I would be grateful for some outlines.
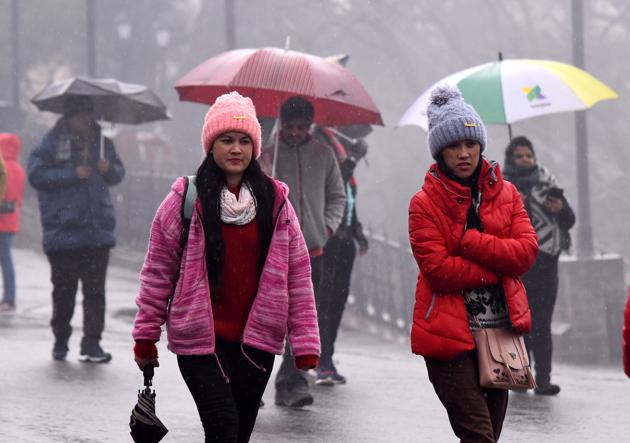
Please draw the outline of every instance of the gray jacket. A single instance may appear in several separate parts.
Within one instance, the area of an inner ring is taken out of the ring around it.
[[[312,137],[307,143],[297,147],[291,147],[280,141],[278,148],[278,158],[276,166],[276,178],[286,183],[290,187],[289,199],[296,211],[308,249],[312,251],[324,246],[328,237],[326,227],[335,232],[341,221],[344,211],[346,198],[342,180],[337,161],[330,149]],[[269,173],[273,162],[273,145],[265,149],[261,163],[264,169]]]

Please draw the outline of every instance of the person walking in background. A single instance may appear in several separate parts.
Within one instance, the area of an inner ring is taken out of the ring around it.
[[[21,142],[17,135],[8,133],[0,133],[0,153],[4,162],[7,180],[4,196],[0,203],[0,264],[2,268],[2,273],[4,289],[2,301],[0,305],[0,312],[13,312],[16,308],[16,296],[15,273],[11,251],[13,238],[19,230],[20,222],[20,213],[23,200],[25,173],[19,162],[19,157]]]
[[[176,354],[180,370],[197,406],[205,434],[205,441],[248,442],[253,429],[261,399],[273,368],[274,354],[282,354],[286,335],[292,347],[295,367],[304,370],[317,367],[320,350],[319,333],[307,248],[285,184],[264,174],[256,160],[261,152],[261,132],[252,101],[233,92],[219,97],[206,115],[202,131],[202,148],[206,155],[197,172],[194,182],[198,195],[188,231],[188,238],[183,240],[182,205],[186,191],[185,178],[178,179],[156,213],[152,226],[148,251],[140,276],[141,286],[136,301],[139,309],[134,322],[135,360],[142,370],[148,363],[158,367],[157,343],[161,334],[161,326],[166,322],[169,349]]]
[[[115,245],[115,212],[108,188],[117,184],[124,178],[125,170],[110,140],[102,136],[100,127],[95,121],[91,102],[87,98],[75,97],[67,102],[63,115],[30,155],[27,170],[28,181],[37,191],[43,231],[43,248],[48,258],[51,268],[53,310],[51,324],[55,340],[52,355],[54,360],[65,360],[69,349],[68,344],[72,331],[70,323],[74,312],[78,282],[81,281],[83,296],[83,332],[79,360],[85,362],[104,363],[111,360],[111,354],[104,351],[100,345],[105,319],[105,283],[110,251]]]
[[[511,140],[505,151],[504,177],[515,185],[521,194],[526,209],[538,236],[539,252],[534,266],[524,275],[523,279],[532,313],[532,332],[525,339],[529,354],[533,355],[537,387],[534,393],[542,395],[557,395],[560,391],[560,386],[551,383],[552,357],[552,345],[551,324],[558,291],[558,264],[560,253],[569,249],[571,242],[569,231],[575,223],[575,216],[555,178],[545,167],[538,164],[533,145],[527,137],[519,136]]]
[[[316,378],[316,384],[325,385],[346,384],[346,377],[339,373],[333,361],[334,346],[350,290],[352,270],[358,248],[359,255],[365,255],[368,250],[368,241],[363,232],[362,224],[358,220],[356,206],[357,183],[353,173],[357,163],[367,154],[367,143],[362,139],[353,139],[338,136],[329,128],[317,126],[313,135],[331,149],[338,161],[346,193],[346,204],[341,224],[332,237],[327,241],[324,251],[323,279],[321,284],[318,307],[318,314],[322,352]]]
[[[312,272],[312,281],[319,311],[320,307],[320,293],[324,262],[323,258],[324,248],[328,239],[339,227],[344,212],[345,198],[343,183],[336,158],[330,149],[314,138],[309,132],[314,119],[314,106],[304,98],[296,96],[287,100],[280,108],[281,125],[278,142],[276,164],[276,177],[286,183],[290,188],[289,198],[296,211],[309,253]],[[308,382],[304,375],[294,364],[290,354],[291,350],[288,346],[275,381],[276,389],[275,404],[281,406],[302,407],[313,403],[313,398],[309,391]],[[265,149],[260,162],[269,173],[273,168],[274,156],[274,146]]]
[[[442,85],[433,90],[427,112],[429,124],[428,143],[430,152],[435,162],[427,171],[423,187],[411,199],[409,211],[409,231],[411,247],[419,268],[411,338],[412,353],[424,356],[430,381],[446,410],[454,433],[463,442],[497,442],[500,436],[507,407],[508,390],[480,388],[476,349],[471,329],[511,327],[517,333],[529,333],[531,320],[526,294],[519,277],[533,265],[537,250],[536,234],[530,222],[516,188],[502,178],[499,165],[482,157],[486,144],[486,133],[484,125],[476,111],[466,103],[457,87]]]

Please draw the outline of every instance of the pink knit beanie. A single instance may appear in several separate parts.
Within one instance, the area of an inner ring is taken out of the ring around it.
[[[219,96],[206,114],[202,131],[202,148],[207,155],[217,137],[224,133],[232,131],[248,134],[252,141],[253,145],[253,158],[256,159],[261,155],[261,128],[256,116],[256,111],[252,101],[249,97],[243,97],[236,90],[229,93]]]

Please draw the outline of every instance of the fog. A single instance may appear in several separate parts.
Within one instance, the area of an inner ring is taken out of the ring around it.
[[[500,50],[505,58],[548,59],[571,63],[571,0],[551,2],[506,0],[376,0],[297,0],[233,1],[233,15],[227,14],[225,1],[94,0],[94,51],[89,53],[85,0],[19,0],[19,104],[25,115],[23,160],[56,116],[39,112],[28,101],[50,80],[89,73],[90,56],[94,56],[95,76],[148,85],[168,104],[173,120],[135,128],[142,131],[158,131],[175,147],[175,164],[167,173],[173,176],[192,173],[200,158],[199,136],[206,105],[179,102],[173,86],[176,80],[205,59],[231,48],[284,46],[288,35],[292,49],[324,56],[342,53],[350,54],[348,68],[358,77],[382,112],[386,127],[377,127],[368,138],[370,149],[367,162],[362,162],[356,171],[359,183],[358,212],[369,230],[406,243],[406,215],[409,198],[420,187],[429,161],[425,133],[418,127],[395,128],[396,122],[418,95],[437,80],[456,71],[496,59]],[[627,109],[630,72],[626,57],[629,42],[630,8],[624,0],[597,0],[585,2],[585,69],[617,91],[620,99],[599,103],[587,112],[591,170],[592,218],[596,250],[630,255],[630,237],[624,235],[625,221],[630,214],[630,199],[626,191],[628,179],[624,173],[629,157],[624,141],[630,134],[622,109]],[[533,140],[540,161],[556,174],[574,208],[577,204],[573,113],[563,113],[521,121],[512,126],[515,135],[524,134]],[[11,0],[0,0],[0,74],[0,101],[12,102],[13,72],[11,45]],[[490,126],[487,156],[502,162],[508,135],[505,126]],[[131,174],[136,165],[128,164]],[[123,159],[128,155],[119,147]]]

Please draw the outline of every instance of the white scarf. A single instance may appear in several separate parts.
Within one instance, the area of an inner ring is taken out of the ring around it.
[[[256,209],[255,200],[248,185],[244,184],[240,190],[238,198],[224,186],[221,192],[220,198],[221,208],[221,221],[228,224],[244,225],[252,221],[256,214]]]

